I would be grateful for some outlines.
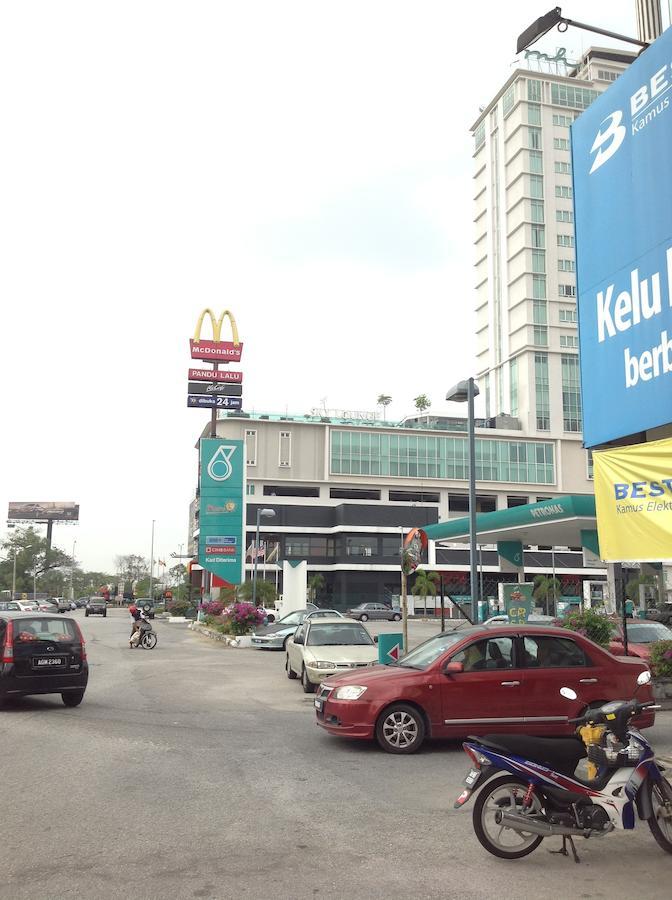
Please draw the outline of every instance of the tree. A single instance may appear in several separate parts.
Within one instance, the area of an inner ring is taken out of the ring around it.
[[[308,593],[308,598],[310,602],[315,603],[315,599],[319,591],[323,590],[325,586],[325,580],[323,575],[319,573],[315,573],[309,577],[307,581]]]
[[[426,394],[422,394],[414,398],[414,403],[416,408],[419,413],[422,413],[426,410],[431,407],[431,401]]]
[[[562,596],[562,585],[559,579],[555,577],[548,577],[544,575],[536,575],[533,580],[535,586],[533,592],[533,598],[537,601],[543,603],[546,614],[553,615],[555,610],[555,602]]]
[[[47,556],[47,541],[33,526],[17,529],[0,544],[5,558],[0,563],[0,589],[11,591],[15,557],[16,559],[16,592],[33,593],[33,572],[35,572],[35,581],[42,590],[62,592],[64,581],[74,560],[59,548],[52,546]]]
[[[386,409],[388,405],[392,402],[392,397],[384,394],[380,394],[377,399],[376,403],[383,408],[384,421],[386,417]]]
[[[256,599],[257,605],[262,605],[266,607],[272,607],[275,603],[277,599],[277,593],[273,583],[262,578],[257,578],[256,587]],[[250,579],[238,587],[237,596],[239,600],[251,601],[253,594],[253,582]]]
[[[144,557],[137,555],[131,554],[117,556],[115,562],[115,567],[122,585],[122,593],[132,592],[135,583],[149,576],[149,565],[147,561]]]
[[[175,599],[182,599],[186,596],[189,582],[187,569],[185,565],[178,563],[170,568],[167,574],[170,588],[173,592]]]
[[[426,614],[426,600],[427,596],[435,597],[437,593],[437,587],[440,581],[440,577],[438,573],[424,570],[417,570],[414,584],[411,590],[411,594],[422,597],[425,612]]]
[[[635,607],[638,607],[640,598],[639,590],[641,586],[655,586],[657,593],[659,593],[654,576],[650,574],[642,574],[629,580],[625,588],[625,592],[627,599],[631,601]]]

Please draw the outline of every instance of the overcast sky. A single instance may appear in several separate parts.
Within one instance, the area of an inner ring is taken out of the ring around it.
[[[156,519],[156,554],[164,558],[187,540],[188,505],[196,485],[196,440],[210,413],[186,409],[188,343],[203,307],[233,310],[243,342],[244,404],[249,411],[305,413],[315,406],[373,411],[380,392],[393,396],[388,420],[413,413],[413,397],[426,392],[440,412],[447,387],[474,371],[470,126],[515,66],[515,37],[550,6],[547,1],[467,4],[429,0],[305,0],[182,2],[31,1],[0,6],[0,112],[3,129],[0,172],[2,447],[0,508],[10,500],[72,500],[81,504],[80,524],[55,526],[54,540],[88,569],[111,569],[117,554],[150,554],[151,519]],[[635,35],[635,0],[580,1],[562,10],[572,18]],[[604,40],[573,29],[566,34],[551,33],[536,46],[544,51],[566,46],[569,58]]]

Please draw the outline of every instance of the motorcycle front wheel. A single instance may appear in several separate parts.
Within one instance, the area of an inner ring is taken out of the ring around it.
[[[505,811],[521,813],[527,786],[524,782],[508,775],[504,775],[493,779],[485,784],[477,798],[473,813],[473,827],[479,841],[486,850],[495,856],[504,859],[519,859],[534,851],[543,840],[542,836],[525,832],[519,832],[505,825],[497,824],[496,813]],[[542,812],[540,801],[535,794],[532,801],[532,814],[538,814]]]
[[[672,854],[672,786],[663,776],[660,782],[654,782],[649,778],[646,783],[653,814],[648,821],[649,827],[656,841],[662,849],[668,853]]]
[[[153,632],[148,632],[143,635],[141,642],[141,646],[145,649],[152,649],[156,646],[157,642],[157,635]]]

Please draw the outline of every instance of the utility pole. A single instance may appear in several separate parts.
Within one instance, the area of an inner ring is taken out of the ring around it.
[[[154,536],[155,520],[152,520],[151,544],[150,563],[150,572],[149,595],[151,601],[153,598],[153,584],[154,546]]]

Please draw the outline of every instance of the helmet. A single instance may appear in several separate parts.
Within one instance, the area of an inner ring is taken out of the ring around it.
[[[132,613],[136,612],[137,611],[137,607],[135,605],[131,605],[130,607],[129,605],[129,612]]]

